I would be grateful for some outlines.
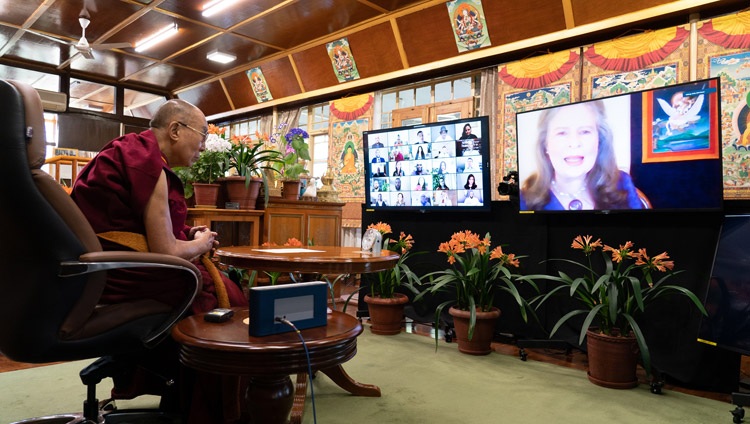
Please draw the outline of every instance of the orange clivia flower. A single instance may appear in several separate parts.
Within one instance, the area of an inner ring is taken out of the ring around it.
[[[639,254],[632,252],[633,244],[630,240],[623,245],[620,245],[618,250],[607,245],[604,245],[603,250],[611,252],[613,262],[619,263],[628,258],[636,258]]]
[[[601,247],[602,245],[601,239],[591,242],[593,236],[589,235],[584,236],[578,235],[573,241],[571,247],[575,249],[579,249],[583,250],[586,255],[588,255],[595,250],[596,247]]]
[[[223,138],[226,132],[227,127],[219,127],[213,124],[209,124],[208,127],[207,133],[210,134],[215,134]]]
[[[381,222],[377,222],[379,223],[368,225],[367,229],[375,229],[383,235],[392,233],[392,230],[389,224]]]
[[[640,248],[638,254],[635,264],[639,266],[643,266],[650,270],[657,270],[662,272],[666,272],[668,270],[672,270],[674,266],[674,262],[665,260],[665,259],[669,259],[667,252],[664,252],[651,258],[647,255],[646,249]]]
[[[293,237],[292,237],[287,240],[287,242],[282,246],[295,247],[301,247],[303,246],[302,242],[297,239]]]

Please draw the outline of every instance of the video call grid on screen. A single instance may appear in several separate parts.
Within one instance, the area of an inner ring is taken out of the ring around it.
[[[488,167],[484,166],[488,151],[484,133],[488,130],[486,118],[476,118],[370,132],[366,132],[366,143],[368,206],[379,208],[416,208],[451,207],[484,208],[485,203]]]

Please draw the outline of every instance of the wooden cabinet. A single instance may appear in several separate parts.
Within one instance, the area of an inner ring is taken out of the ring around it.
[[[341,246],[342,214],[344,203],[316,202],[289,200],[278,198],[271,198],[264,212],[263,225],[263,241],[283,245],[291,236],[306,244],[311,240],[314,245],[327,246]]]
[[[187,217],[186,224],[190,226],[195,226],[204,225],[219,233],[219,239],[223,246],[238,245],[260,245],[260,229],[263,216],[263,211],[253,210],[238,210],[206,208],[189,208]],[[231,228],[221,228],[221,223],[234,224]]]

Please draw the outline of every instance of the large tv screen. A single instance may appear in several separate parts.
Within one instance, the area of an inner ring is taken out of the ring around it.
[[[363,137],[366,172],[365,186],[366,192],[366,202],[369,208],[387,210],[448,211],[462,210],[483,211],[490,210],[489,118],[481,117],[369,131],[364,132]]]
[[[720,210],[723,205],[723,179],[722,172],[720,91],[719,78],[714,78],[610,97],[517,113],[516,120],[521,212],[600,212],[658,210]]]
[[[744,355],[750,355],[750,216],[746,215],[725,216],[716,249],[708,288],[704,302],[708,315],[702,319],[698,337],[699,341],[715,346],[738,352]]]

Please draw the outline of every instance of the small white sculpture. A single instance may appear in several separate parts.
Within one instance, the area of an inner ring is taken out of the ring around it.
[[[311,177],[310,179],[309,177],[307,184],[303,193],[300,197],[308,197],[315,198],[317,195],[316,183],[316,179],[315,177]]]

